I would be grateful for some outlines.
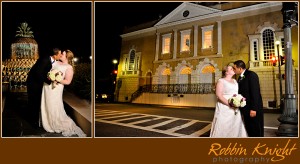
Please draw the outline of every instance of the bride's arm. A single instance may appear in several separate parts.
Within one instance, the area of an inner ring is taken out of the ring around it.
[[[66,70],[64,79],[59,82],[64,85],[69,85],[71,82],[73,77],[74,71],[73,73],[73,69],[74,68],[70,67]]]
[[[216,87],[216,95],[219,101],[224,104],[228,106],[229,106],[228,101],[227,99],[223,97],[223,84],[221,80],[218,80]]]

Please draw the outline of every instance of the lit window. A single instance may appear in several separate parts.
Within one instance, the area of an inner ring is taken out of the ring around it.
[[[180,73],[181,74],[191,74],[191,68],[187,67],[183,69],[182,69]]]
[[[204,74],[213,73],[215,72],[215,68],[213,66],[209,65],[207,66],[205,66],[202,70],[203,75]]]
[[[181,31],[181,52],[186,51],[190,51],[190,34],[191,30],[184,30],[186,31]]]
[[[263,44],[264,60],[271,60],[275,53],[274,42],[274,34],[272,30],[271,29],[267,29],[263,31],[262,36],[263,40]]]
[[[133,70],[134,69],[135,59],[135,52],[133,49],[130,53],[129,64],[128,70]]]
[[[165,34],[167,35],[163,35],[162,38],[162,54],[166,54],[170,53],[171,39],[171,34]]]
[[[209,26],[201,27],[202,29],[202,49],[207,49],[212,48],[213,34],[213,25]]]
[[[164,70],[162,74],[163,75],[170,75],[171,74],[171,70],[168,68]]]

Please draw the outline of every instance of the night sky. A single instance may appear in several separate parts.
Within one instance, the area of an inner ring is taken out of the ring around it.
[[[183,2],[96,2],[95,5],[95,63],[95,70],[96,78],[108,78],[113,71],[114,66],[112,62],[113,58],[119,60],[121,45],[121,39],[120,35],[122,34],[125,27],[130,27],[135,26],[140,24],[158,19],[160,14],[163,18],[164,17],[178,7]]]
[[[91,19],[92,13],[92,3],[88,2],[2,2],[2,58],[4,59],[9,58],[10,52],[10,46],[15,40],[16,31],[22,22],[27,22],[33,32],[34,38],[37,42],[39,46],[39,52],[40,56],[47,55],[51,55],[53,47],[58,47],[63,49],[67,48],[73,51],[74,55],[83,61],[89,61],[89,57],[91,54],[92,47],[91,45],[92,41],[91,36],[92,24]]]

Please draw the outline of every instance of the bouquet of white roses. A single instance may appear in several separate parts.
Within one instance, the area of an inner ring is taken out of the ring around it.
[[[52,88],[53,90],[56,86],[58,81],[59,83],[63,78],[63,73],[60,71],[56,69],[51,69],[48,73],[47,78],[48,76],[48,79],[52,81]]]
[[[228,99],[228,102],[230,106],[235,108],[235,116],[237,113],[236,108],[243,107],[246,105],[246,97],[245,99],[242,95],[238,94],[234,94],[231,98]]]

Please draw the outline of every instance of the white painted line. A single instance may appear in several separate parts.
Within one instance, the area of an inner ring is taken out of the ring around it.
[[[149,119],[143,120],[127,123],[133,125],[135,124],[138,124],[150,121],[158,120],[162,118],[151,118]]]
[[[122,117],[133,116],[138,114],[126,114],[124,115],[116,116],[108,117],[104,117],[100,119],[112,119]]]
[[[139,116],[137,115],[136,117],[132,117],[128,118],[120,119],[113,120],[112,122],[120,122],[133,119],[142,118],[147,117],[149,116]]]
[[[104,110],[96,110],[95,113],[120,113],[120,111]]]
[[[264,126],[264,129],[276,129],[277,131],[278,127],[272,127]]]
[[[150,129],[165,125],[173,122],[179,120],[179,118],[174,119],[170,120],[169,120],[156,124],[149,126],[147,126],[147,128],[151,128]]]
[[[173,128],[166,130],[167,131],[172,133],[176,131],[187,127],[192,125],[197,122],[199,122],[197,120],[193,120],[191,121],[179,126],[177,126]]]
[[[210,124],[205,127],[189,135],[186,136],[198,137],[207,132],[211,129],[211,125],[213,124]]]
[[[114,113],[102,114],[98,114],[95,116],[103,116],[116,115],[123,115],[128,113],[123,112],[125,113]]]

